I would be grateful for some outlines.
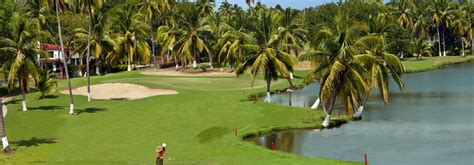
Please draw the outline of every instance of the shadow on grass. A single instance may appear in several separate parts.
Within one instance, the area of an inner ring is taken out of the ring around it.
[[[53,99],[58,97],[60,96],[54,95],[46,95],[46,97],[45,95],[43,99]]]
[[[67,107],[65,106],[58,106],[54,105],[50,105],[48,106],[44,106],[34,107],[30,107],[27,109],[32,110],[61,110]]]
[[[108,110],[105,108],[99,108],[91,107],[93,108],[79,109],[77,111],[77,115],[79,115],[83,113],[94,113],[106,111]]]
[[[11,143],[19,147],[26,147],[37,146],[41,144],[50,144],[57,143],[56,139],[54,138],[38,138],[34,137],[28,140],[26,140],[12,141]]]

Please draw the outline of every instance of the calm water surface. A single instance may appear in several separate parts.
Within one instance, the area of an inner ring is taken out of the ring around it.
[[[323,130],[296,130],[273,134],[265,137],[260,137],[252,139],[256,144],[269,147],[273,141],[277,149],[309,157],[323,157],[354,161],[363,161],[363,155],[367,152],[370,164],[424,164],[428,165],[443,164],[474,164],[474,63],[453,66],[440,70],[404,75],[403,79],[406,85],[406,92],[400,92],[395,86],[391,86],[390,102],[386,107],[376,95],[371,100],[364,111],[362,120],[348,123],[338,128]],[[291,94],[291,101],[293,106],[304,106],[309,107],[314,101],[319,91],[319,84],[315,83]],[[283,93],[272,96],[272,102],[289,105],[289,93]]]

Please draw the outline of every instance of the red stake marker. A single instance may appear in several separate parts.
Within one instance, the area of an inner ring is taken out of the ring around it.
[[[275,145],[272,141],[271,146],[272,150],[275,150]]]
[[[368,165],[368,159],[367,154],[364,155],[365,165]]]

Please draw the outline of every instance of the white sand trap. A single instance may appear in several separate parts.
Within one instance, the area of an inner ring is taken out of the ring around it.
[[[139,85],[123,83],[105,83],[107,84],[91,85],[91,95],[92,99],[111,100],[131,100],[140,99],[153,96],[162,95],[167,95],[178,94],[178,92],[173,90],[159,89],[153,89]],[[87,86],[83,86],[72,90],[74,95],[80,95],[87,96]],[[69,94],[68,89],[60,91],[60,93],[65,94]]]

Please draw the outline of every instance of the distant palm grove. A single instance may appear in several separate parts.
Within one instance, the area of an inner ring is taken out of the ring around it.
[[[310,61],[315,67],[307,78],[306,82],[319,81],[321,85],[320,99],[327,116],[322,126],[328,126],[330,115],[336,100],[341,100],[345,111],[350,115],[355,116],[359,115],[373,90],[379,89],[384,103],[388,102],[389,82],[395,82],[402,91],[404,87],[401,77],[404,72],[404,68],[401,62],[404,58],[413,57],[420,60],[428,56],[464,56],[474,53],[472,34],[474,5],[469,1],[432,0],[428,1],[414,0],[394,0],[388,3],[373,1],[353,0],[316,6],[299,10],[278,6],[270,7],[247,0],[248,9],[225,2],[217,4],[210,0],[199,0],[195,2],[167,0],[0,0],[0,64],[3,77],[9,89],[23,94],[23,110],[27,111],[25,94],[28,90],[30,79],[34,78],[35,86],[42,92],[46,92],[54,85],[53,76],[48,74],[43,59],[49,56],[43,45],[58,45],[61,53],[60,77],[68,78],[78,75],[102,74],[120,71],[129,71],[143,67],[174,67],[178,70],[187,69],[201,69],[219,67],[228,67],[238,75],[250,72],[252,84],[258,74],[262,74],[267,84],[267,94],[265,101],[270,102],[270,87],[272,81],[282,78],[292,82],[294,69],[300,61]],[[80,66],[73,66],[71,60],[73,54],[79,54]],[[74,103],[69,82],[70,98],[70,114],[74,114]]]

